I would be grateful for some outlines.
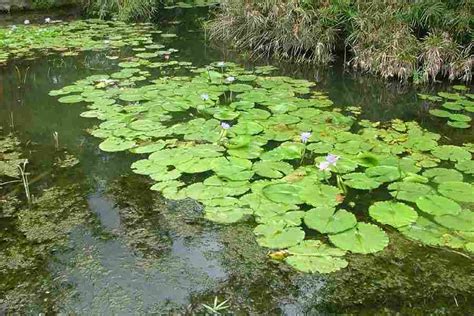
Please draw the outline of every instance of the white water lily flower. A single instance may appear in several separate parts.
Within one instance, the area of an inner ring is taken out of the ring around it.
[[[48,23],[46,24],[51,23],[51,18],[47,17],[46,19],[45,17],[45,23]]]
[[[231,82],[235,81],[235,77],[231,76],[228,77],[224,80],[228,83],[233,83]]]
[[[30,20],[26,19],[25,21],[24,19],[24,24],[27,25],[31,24],[30,23]]]

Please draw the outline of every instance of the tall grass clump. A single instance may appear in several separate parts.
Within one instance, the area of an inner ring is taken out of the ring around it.
[[[99,17],[101,19],[113,17],[123,21],[136,20],[140,19],[145,20],[151,18],[155,11],[158,4],[156,0],[83,0],[83,6],[85,9],[87,15]]]
[[[211,39],[228,42],[236,47],[250,49],[255,56],[267,56],[271,55],[300,62],[308,62],[326,64],[332,62],[337,54],[343,55],[348,64],[361,71],[377,74],[385,78],[398,78],[404,81],[411,79],[415,81],[433,81],[444,78],[468,81],[472,79],[473,58],[472,21],[474,6],[472,0],[380,0],[376,1],[352,0],[223,0],[220,9],[215,18],[208,25]]]

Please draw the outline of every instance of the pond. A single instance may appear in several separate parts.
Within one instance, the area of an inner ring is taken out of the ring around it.
[[[151,24],[72,20],[68,26],[58,23],[42,26],[41,37],[11,44],[0,70],[1,179],[20,179],[0,187],[0,312],[10,314],[65,313],[69,314],[228,313],[251,314],[329,314],[333,313],[386,314],[402,313],[467,314],[474,312],[474,232],[472,207],[474,202],[472,157],[474,137],[472,126],[448,126],[448,122],[469,122],[473,102],[472,87],[453,88],[446,84],[416,87],[349,72],[341,65],[323,69],[262,59],[256,61],[227,49],[225,43],[209,43],[201,26],[209,14],[205,8],[171,10]],[[28,203],[19,170],[11,167],[23,160],[32,202]],[[431,114],[445,100],[450,100],[443,108],[464,113],[440,118]],[[31,32],[30,26],[20,26],[14,32]],[[59,28],[67,38],[54,37]],[[21,23],[23,16],[6,21]]]

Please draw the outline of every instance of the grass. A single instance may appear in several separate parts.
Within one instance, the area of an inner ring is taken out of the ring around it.
[[[148,19],[152,17],[156,10],[157,2],[156,0],[83,0],[83,6],[87,14],[92,16],[96,16],[102,19],[106,18],[115,17],[120,20],[127,21],[131,20]]]
[[[376,74],[386,78],[397,78],[403,81],[427,82],[442,79],[471,81],[474,58],[472,52],[472,14],[474,7],[471,0],[421,0],[415,1],[385,0],[375,1],[353,0],[222,0],[220,11],[208,25],[211,39],[230,43],[235,47],[251,49],[253,57],[265,57],[272,56],[282,59],[320,64],[330,64],[338,54],[343,56],[347,64],[358,70]]]

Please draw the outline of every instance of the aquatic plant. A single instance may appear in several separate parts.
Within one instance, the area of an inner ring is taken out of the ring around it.
[[[428,95],[426,94],[418,94],[419,98],[425,102],[430,106],[439,102],[445,102],[441,104],[442,109],[438,108],[431,108],[428,112],[432,115],[440,118],[444,118],[448,119],[447,125],[454,128],[465,129],[470,128],[471,124],[470,123],[472,119],[472,113],[474,113],[474,95],[469,92],[469,88],[461,85],[456,85],[451,88],[456,92],[439,92],[437,96]]]
[[[213,301],[213,305],[202,304],[202,306],[214,315],[221,315],[221,311],[222,312],[228,309],[230,307],[227,305],[228,300],[225,300],[219,303],[217,295]]]
[[[0,65],[6,63],[9,58],[33,58],[37,56],[38,52],[47,51],[58,51],[65,56],[77,54],[77,52],[103,49],[118,48],[126,46],[136,46],[145,43],[151,43],[150,27],[144,24],[138,24],[131,26],[121,22],[112,21],[88,20],[77,21],[42,25],[15,26],[15,28],[9,27],[0,27]]]
[[[49,92],[61,103],[88,103],[88,109],[80,116],[99,119],[99,125],[89,133],[103,139],[98,148],[107,152],[129,151],[146,156],[131,165],[133,172],[150,177],[154,183],[150,188],[171,200],[193,199],[204,205],[204,219],[225,225],[254,218],[257,225],[254,230],[257,242],[262,246],[286,253],[279,259],[302,271],[327,273],[348,265],[344,257],[346,252],[366,254],[383,250],[390,242],[384,228],[391,227],[408,237],[428,245],[449,247],[468,252],[472,249],[474,187],[464,179],[472,172],[472,147],[439,144],[440,135],[427,131],[414,122],[393,121],[384,123],[373,123],[342,114],[322,92],[314,89],[315,84],[305,80],[270,75],[274,68],[263,66],[247,69],[227,61],[224,68],[220,62],[198,68],[189,63],[175,61],[159,62],[160,68],[174,67],[178,76],[152,77],[144,67],[155,67],[154,57],[145,59],[137,53],[119,72],[90,76],[61,89]],[[359,207],[357,197],[364,193],[374,197],[362,216],[353,215]],[[117,81],[111,86],[98,84],[110,78]],[[378,200],[382,193],[393,198]],[[225,79],[232,76],[236,80],[230,84]]]

